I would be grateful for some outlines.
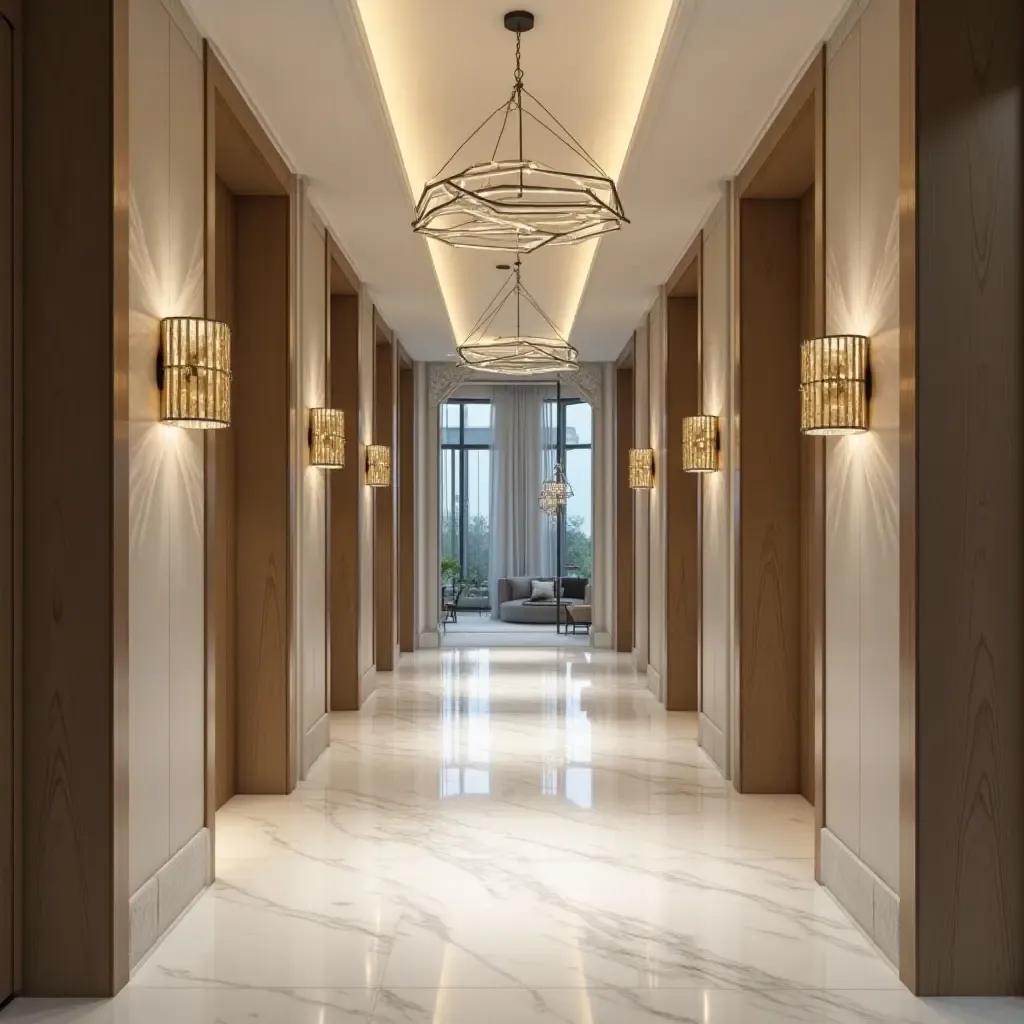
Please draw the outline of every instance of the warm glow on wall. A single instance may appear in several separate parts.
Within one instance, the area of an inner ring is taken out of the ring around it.
[[[160,390],[160,419],[171,426],[201,429],[225,428],[231,423],[231,331],[225,323],[195,317],[169,317],[160,321],[160,344],[157,363],[157,383]]]

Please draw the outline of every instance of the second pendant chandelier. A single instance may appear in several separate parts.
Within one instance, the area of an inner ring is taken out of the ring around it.
[[[572,245],[611,232],[628,223],[614,182],[552,113],[524,86],[521,64],[521,34],[534,28],[534,15],[527,11],[511,11],[504,16],[504,27],[516,34],[516,65],[514,85],[510,96],[460,146],[436,176],[424,186],[413,223],[414,231],[454,246],[528,253],[547,245]],[[524,126],[547,141],[553,139],[565,152],[569,164],[561,169],[524,155]],[[448,170],[458,156],[491,122],[501,122],[490,156],[453,173]],[[506,130],[511,137],[511,155],[501,156]]]
[[[578,351],[561,333],[522,283],[521,274],[521,261],[517,259],[512,272],[482,314],[468,336],[458,347],[458,353],[464,364],[473,369],[495,373],[524,376],[547,373],[571,372],[578,369]],[[515,308],[515,331],[504,335],[496,334],[493,329],[498,316],[514,297]],[[539,335],[524,331],[522,319],[524,299],[529,309],[539,317],[550,333]]]

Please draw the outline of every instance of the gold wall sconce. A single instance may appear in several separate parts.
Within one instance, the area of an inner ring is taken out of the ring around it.
[[[366,484],[371,487],[388,487],[391,483],[391,454],[389,446],[383,445],[366,445]]]
[[[683,418],[682,465],[683,471],[695,473],[706,473],[717,472],[720,467],[719,461],[720,439],[718,416],[698,415]]]
[[[211,429],[227,427],[231,421],[231,331],[227,324],[198,317],[172,317],[161,320],[156,373],[160,396],[160,420],[166,424],[193,429]]]
[[[653,488],[654,468],[654,450],[649,448],[629,449],[629,486],[633,489],[649,489]]]
[[[345,419],[343,410],[331,408],[319,407],[309,409],[308,443],[310,451],[310,465],[319,468],[328,469],[345,468]]]
[[[870,398],[869,338],[857,335],[835,335],[806,340],[801,345],[801,432],[808,435],[839,435],[864,432],[868,429],[868,405]]]

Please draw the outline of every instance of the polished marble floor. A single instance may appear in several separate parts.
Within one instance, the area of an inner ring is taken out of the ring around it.
[[[217,820],[218,881],[166,937],[115,1001],[81,1005],[16,1002],[1,1020],[130,1024],[280,1022],[284,1024],[659,1024],[781,1024],[785,1022],[1018,1022],[1024,1021],[1024,1003],[970,1001],[926,1003],[915,1000],[812,876],[812,812],[796,797],[737,797],[698,748],[693,716],[664,714],[624,660],[606,651],[505,649],[431,651],[404,659],[391,684],[377,691],[361,712],[334,716],[330,749],[291,798],[234,798]]]

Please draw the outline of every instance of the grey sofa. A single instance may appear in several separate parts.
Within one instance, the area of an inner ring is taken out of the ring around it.
[[[529,576],[498,579],[497,586],[497,597],[500,621],[522,624],[556,624],[557,602],[533,603],[529,601],[533,579],[551,581],[552,577]],[[563,589],[567,583],[571,589],[583,588],[583,597],[563,597],[561,601],[563,608],[561,615],[561,623],[566,621],[564,606],[574,604],[591,604],[591,586],[589,581],[576,579],[563,579]]]

